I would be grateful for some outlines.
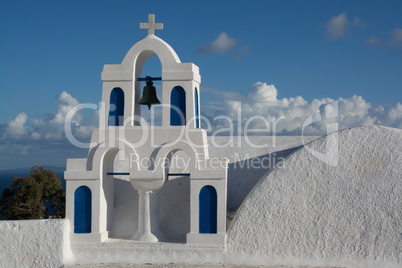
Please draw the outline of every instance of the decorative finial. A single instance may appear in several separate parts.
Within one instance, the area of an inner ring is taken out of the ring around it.
[[[154,31],[155,29],[159,29],[162,30],[163,28],[163,23],[155,23],[155,14],[149,14],[148,17],[148,23],[140,23],[140,29],[148,29],[148,35],[154,35]]]

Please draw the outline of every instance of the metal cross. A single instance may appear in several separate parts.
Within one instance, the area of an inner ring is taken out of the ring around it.
[[[140,29],[148,29],[148,35],[153,35],[155,29],[159,29],[162,30],[163,28],[163,23],[155,23],[155,14],[149,14],[148,17],[148,23],[140,23]]]

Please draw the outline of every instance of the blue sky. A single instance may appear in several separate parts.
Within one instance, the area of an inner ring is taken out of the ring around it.
[[[102,85],[100,77],[104,64],[119,64],[131,46],[147,34],[146,30],[139,30],[139,22],[147,22],[148,14],[156,14],[156,22],[164,22],[164,30],[156,30],[156,34],[172,46],[183,62],[192,62],[200,67],[202,108],[210,116],[222,113],[231,114],[233,105],[224,101],[237,100],[245,104],[244,109],[252,107],[255,100],[275,101],[276,110],[247,110],[249,114],[285,114],[291,102],[298,107],[298,115],[282,127],[283,135],[298,130],[297,124],[320,104],[337,100],[342,102],[345,127],[371,123],[402,127],[402,32],[401,1],[137,1],[2,1],[0,3],[0,86],[1,90],[0,107],[0,169],[38,164],[64,165],[66,157],[85,157],[85,150],[71,148],[59,132],[46,138],[45,131],[50,128],[57,129],[59,125],[45,125],[63,109],[77,103],[96,103],[100,102]],[[152,74],[154,67],[160,74],[160,67],[155,59],[149,63],[146,70]]]

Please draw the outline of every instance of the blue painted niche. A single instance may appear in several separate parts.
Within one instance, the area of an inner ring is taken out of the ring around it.
[[[196,87],[195,90],[194,95],[195,101],[194,99],[195,103],[195,122],[196,128],[199,128],[199,108],[198,104],[199,102],[198,91]]]
[[[75,190],[74,195],[74,233],[91,233],[91,215],[92,217],[91,209],[92,211],[91,202],[92,199],[91,194],[91,190],[86,186],[81,186]]]
[[[114,88],[111,93],[110,98],[109,112],[109,116],[108,125],[111,126],[122,126],[124,121],[124,93],[122,89],[120,88]]]
[[[200,192],[199,197],[199,233],[217,233],[217,194],[215,188],[209,185],[203,187]]]
[[[186,125],[186,97],[185,92],[183,88],[179,86],[177,86],[172,89],[171,94],[171,100],[170,105],[171,103],[170,118],[170,125],[175,126],[182,125]]]

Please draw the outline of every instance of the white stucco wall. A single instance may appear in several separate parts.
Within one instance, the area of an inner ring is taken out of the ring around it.
[[[402,130],[375,126],[368,126],[339,131],[339,166],[333,167],[320,161],[309,153],[305,147],[292,154],[286,162],[286,168],[273,170],[265,179],[259,182],[241,206],[228,232],[227,259],[228,263],[300,265],[322,266],[329,265],[351,267],[402,267]],[[308,144],[308,148],[324,153],[327,137],[322,137]]]
[[[0,221],[0,267],[60,267],[72,261],[72,255],[69,243],[68,234],[68,221],[63,219],[53,220],[35,220],[13,221]]]
[[[229,212],[237,210],[254,186],[265,174],[271,170],[284,159],[304,144],[309,142],[317,138],[316,136],[305,136],[303,141],[302,136],[236,136],[232,137],[228,136],[216,136],[212,137],[208,137],[209,151],[210,157],[222,158],[226,156],[229,160],[228,169],[228,188],[227,204]]]

